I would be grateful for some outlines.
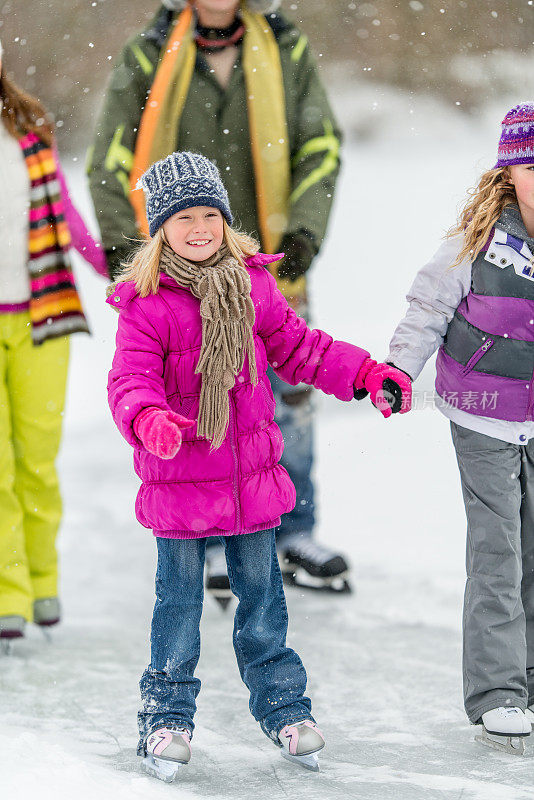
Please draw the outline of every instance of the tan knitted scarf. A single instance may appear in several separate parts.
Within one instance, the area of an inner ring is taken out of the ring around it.
[[[229,392],[235,384],[236,376],[241,372],[247,355],[252,385],[258,383],[253,335],[255,313],[251,295],[251,281],[247,270],[241,265],[224,244],[211,258],[201,262],[192,262],[177,255],[168,244],[164,242],[160,260],[161,270],[171,277],[181,286],[190,290],[194,296],[200,299],[200,312],[202,320],[202,345],[198,363],[195,372],[203,375],[197,429],[198,435],[211,440],[213,449],[217,449],[225,439],[229,422]]]

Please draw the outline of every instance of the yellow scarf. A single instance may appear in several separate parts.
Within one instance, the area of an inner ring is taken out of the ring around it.
[[[270,26],[262,14],[249,12],[243,3],[241,13],[246,30],[243,43],[243,64],[246,84],[250,138],[254,170],[258,221],[264,250],[269,253],[275,253],[287,226],[291,180],[289,139],[287,127],[285,98],[279,49]],[[189,89],[196,58],[196,47],[193,36],[195,19],[190,5],[179,16],[166,44],[142,117],[136,143],[133,168],[130,176],[131,198],[139,229],[148,234],[143,195],[140,191],[134,191],[137,181],[150,165],[174,151],[180,120]],[[304,282],[303,278],[295,282],[279,281],[280,287],[286,296],[301,295]]]

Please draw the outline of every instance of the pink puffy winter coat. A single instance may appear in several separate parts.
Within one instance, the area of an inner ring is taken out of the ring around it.
[[[287,304],[270,272],[262,265],[277,259],[259,255],[248,260],[252,286],[251,295],[255,309],[254,337],[258,377],[258,386],[251,385],[247,360],[230,393],[230,422],[227,436],[220,448],[210,452],[210,442],[196,436],[196,426],[184,431],[182,447],[173,459],[163,460],[149,453],[133,433],[133,420],[144,409],[151,406],[174,411],[194,420],[198,415],[201,376],[195,373],[201,346],[202,330],[198,299],[163,273],[158,294],[139,297],[132,282],[119,284],[107,302],[120,311],[115,354],[108,382],[109,403],[115,421],[124,437],[135,449],[134,466],[142,482],[137,498],[136,515],[141,524],[154,530],[154,535],[180,539],[248,533],[280,525],[280,515],[291,510],[295,503],[295,489],[285,469],[279,463],[283,449],[282,435],[274,421],[275,401],[266,373],[269,362],[284,381],[294,385],[302,381],[346,401],[353,399],[353,386],[359,369],[369,353],[355,346],[334,340],[321,330],[310,330]]]

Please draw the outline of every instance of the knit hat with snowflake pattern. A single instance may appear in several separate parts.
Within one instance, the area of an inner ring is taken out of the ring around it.
[[[145,191],[146,212],[150,236],[154,235],[164,222],[179,211],[197,206],[207,206],[219,209],[230,226],[233,220],[228,195],[220,177],[219,171],[214,163],[202,155],[189,152],[174,152],[165,158],[152,164],[140,178],[136,187]]]

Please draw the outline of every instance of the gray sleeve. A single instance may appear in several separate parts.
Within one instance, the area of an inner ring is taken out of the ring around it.
[[[444,241],[431,260],[419,271],[407,296],[409,307],[405,316],[397,326],[390,343],[390,351],[386,360],[408,373],[414,381],[422,370],[426,362],[443,342],[449,324],[457,308],[470,289],[471,279],[471,260],[465,260],[456,267],[451,266],[455,261],[461,247],[461,237],[455,236]]]

